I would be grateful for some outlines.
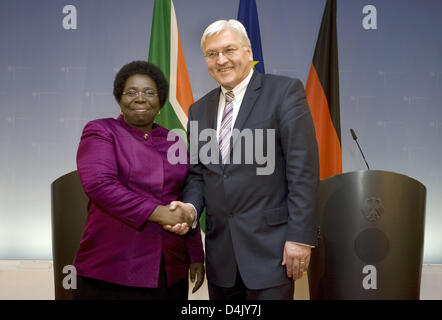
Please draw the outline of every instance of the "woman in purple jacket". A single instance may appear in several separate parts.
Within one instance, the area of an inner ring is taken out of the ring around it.
[[[188,272],[192,281],[196,278],[193,293],[202,285],[204,278],[204,255],[199,227],[182,236],[166,231],[166,227],[184,223],[190,226],[193,220],[180,210],[169,211],[169,203],[178,199],[188,171],[188,164],[170,164],[167,158],[168,148],[173,144],[185,142],[175,135],[173,141],[168,141],[167,137],[170,132],[153,121],[167,99],[168,84],[161,70],[152,64],[142,61],[134,61],[122,67],[115,77],[113,93],[121,109],[121,115],[116,119],[110,118],[91,121],[84,127],[77,155],[77,167],[82,186],[89,199],[88,216],[81,242],[74,261],[77,272],[77,288],[74,292],[74,299],[188,299]]]

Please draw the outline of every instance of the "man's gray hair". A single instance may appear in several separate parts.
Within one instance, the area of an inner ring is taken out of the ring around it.
[[[200,47],[204,53],[204,47],[207,37],[212,37],[210,36],[216,35],[226,30],[231,30],[235,32],[238,36],[242,44],[247,47],[251,48],[251,43],[245,28],[242,23],[233,19],[228,20],[220,20],[216,21],[208,26],[205,30],[201,39]]]

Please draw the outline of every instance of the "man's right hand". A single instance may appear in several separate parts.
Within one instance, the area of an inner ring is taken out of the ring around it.
[[[182,235],[188,232],[189,228],[193,223],[194,219],[194,215],[188,210],[183,209],[179,206],[173,207],[173,211],[170,206],[165,206],[159,205],[154,211],[150,217],[149,221],[155,222],[162,226],[166,230],[173,232],[177,234]]]
[[[186,213],[185,214],[193,218],[190,224],[183,224],[167,225],[163,226],[164,229],[177,234],[182,235],[188,232],[190,226],[191,228],[196,218],[196,214],[195,209],[191,206],[187,204],[180,201],[172,201],[170,205],[169,204],[169,209],[173,212],[176,210],[182,210]]]

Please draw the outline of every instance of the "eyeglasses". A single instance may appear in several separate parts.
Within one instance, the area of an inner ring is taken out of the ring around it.
[[[204,55],[205,58],[209,60],[216,60],[219,56],[220,53],[222,53],[223,56],[227,58],[229,58],[233,57],[236,53],[238,49],[239,48],[233,47],[228,47],[221,52],[214,51],[211,50],[206,52]]]
[[[125,95],[130,98],[133,99],[135,98],[140,94],[146,98],[152,98],[158,96],[158,92],[154,90],[147,90],[143,92],[142,91],[130,90],[126,92],[121,93],[123,94],[121,95]]]

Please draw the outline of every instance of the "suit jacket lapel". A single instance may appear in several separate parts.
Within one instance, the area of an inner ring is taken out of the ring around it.
[[[256,71],[254,71],[251,79],[244,95],[237,118],[233,127],[240,130],[240,131],[244,129],[245,123],[249,115],[252,110],[259,95],[262,82],[262,74]],[[231,152],[235,144],[238,137],[234,137],[236,138],[232,143],[231,148]]]
[[[219,100],[221,89],[219,88],[218,90],[214,90],[214,91],[211,97],[207,106],[206,119],[205,118],[204,128],[211,128],[216,130],[217,119]]]
[[[205,115],[204,122],[199,130],[201,133],[201,130],[208,128],[216,131],[217,127],[217,121],[219,102],[219,97],[221,92],[221,88],[219,86],[218,90],[213,90],[213,93],[208,102],[206,106],[206,111]],[[218,143],[216,140],[216,147],[217,145],[216,151],[218,159],[218,164],[211,164],[213,163],[206,164],[207,168],[210,168],[218,173],[222,173],[222,163],[218,145]]]

